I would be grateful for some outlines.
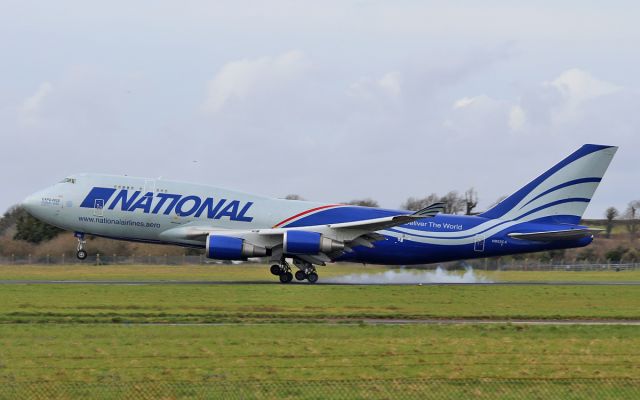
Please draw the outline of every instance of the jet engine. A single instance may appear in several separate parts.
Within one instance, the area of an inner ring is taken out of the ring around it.
[[[252,244],[247,242],[242,238],[210,234],[207,238],[206,245],[206,255],[208,258],[225,260],[244,260],[250,257],[262,257],[267,255],[267,249],[264,247]]]
[[[285,232],[283,240],[283,253],[288,254],[311,255],[321,253],[329,253],[335,251],[342,250],[344,247],[344,243],[340,241],[325,237],[320,233],[315,232],[290,230]]]

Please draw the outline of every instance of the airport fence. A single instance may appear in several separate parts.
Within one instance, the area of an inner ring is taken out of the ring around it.
[[[467,398],[486,399],[640,399],[640,379],[505,379],[483,378],[479,379],[401,379],[379,380],[305,381],[235,381],[213,382],[156,382],[152,381],[138,382],[17,382],[0,384],[0,399],[44,399],[48,400],[67,399],[254,399],[463,399]]]
[[[96,266],[107,265],[168,265],[172,266],[191,265],[216,265],[220,264],[233,265],[245,265],[247,262],[225,262],[209,259],[201,255],[118,255],[95,254],[82,261],[78,260],[75,256],[62,255],[16,256],[0,256],[0,265],[92,265]],[[467,268],[492,271],[498,270],[505,271],[600,271],[606,270],[615,271],[636,270],[640,269],[640,262],[586,261],[580,261],[559,259],[542,262],[534,259],[511,260],[507,261],[499,258],[489,258],[446,263],[411,266],[408,268],[423,269],[434,269],[438,267],[442,267],[448,270],[463,270]],[[267,260],[262,261],[257,259],[248,262],[250,264],[266,264]],[[404,268],[398,266],[394,266],[391,268]]]

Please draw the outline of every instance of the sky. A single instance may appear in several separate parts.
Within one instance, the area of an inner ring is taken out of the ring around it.
[[[600,218],[609,205],[624,210],[628,201],[640,199],[638,150],[640,143],[640,3],[629,1],[442,1],[164,1],[54,2],[0,0],[0,210],[4,210],[34,192],[77,172],[98,172],[190,181],[276,197],[294,193],[313,201],[339,202],[368,197],[389,208],[397,208],[408,198],[475,187],[483,210],[500,197],[512,193],[586,142],[621,146],[585,216]]]

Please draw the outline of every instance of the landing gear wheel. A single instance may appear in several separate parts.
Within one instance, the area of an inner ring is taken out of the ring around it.
[[[77,253],[77,258],[81,260],[85,260],[87,257],[87,252],[84,250],[78,250]]]
[[[281,283],[288,283],[292,281],[293,277],[294,276],[290,273],[292,272],[285,272],[279,276]]]
[[[281,265],[275,264],[270,266],[270,271],[273,275],[277,276],[281,275],[282,271]]]
[[[304,271],[300,270],[298,270],[297,272],[296,270],[295,276],[296,280],[301,281],[305,280],[307,277],[306,273]]]
[[[74,235],[77,239],[78,243],[77,246],[77,258],[80,260],[85,260],[87,257],[87,253],[84,249],[84,245],[86,244],[84,233],[80,232],[75,232]]]
[[[314,272],[311,273],[307,275],[307,279],[309,282],[310,283],[316,283],[318,279],[318,274]]]

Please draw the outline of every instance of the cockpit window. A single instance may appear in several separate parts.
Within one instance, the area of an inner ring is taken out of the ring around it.
[[[66,178],[59,182],[62,183],[70,183],[74,184],[76,183],[76,179],[74,178]]]

